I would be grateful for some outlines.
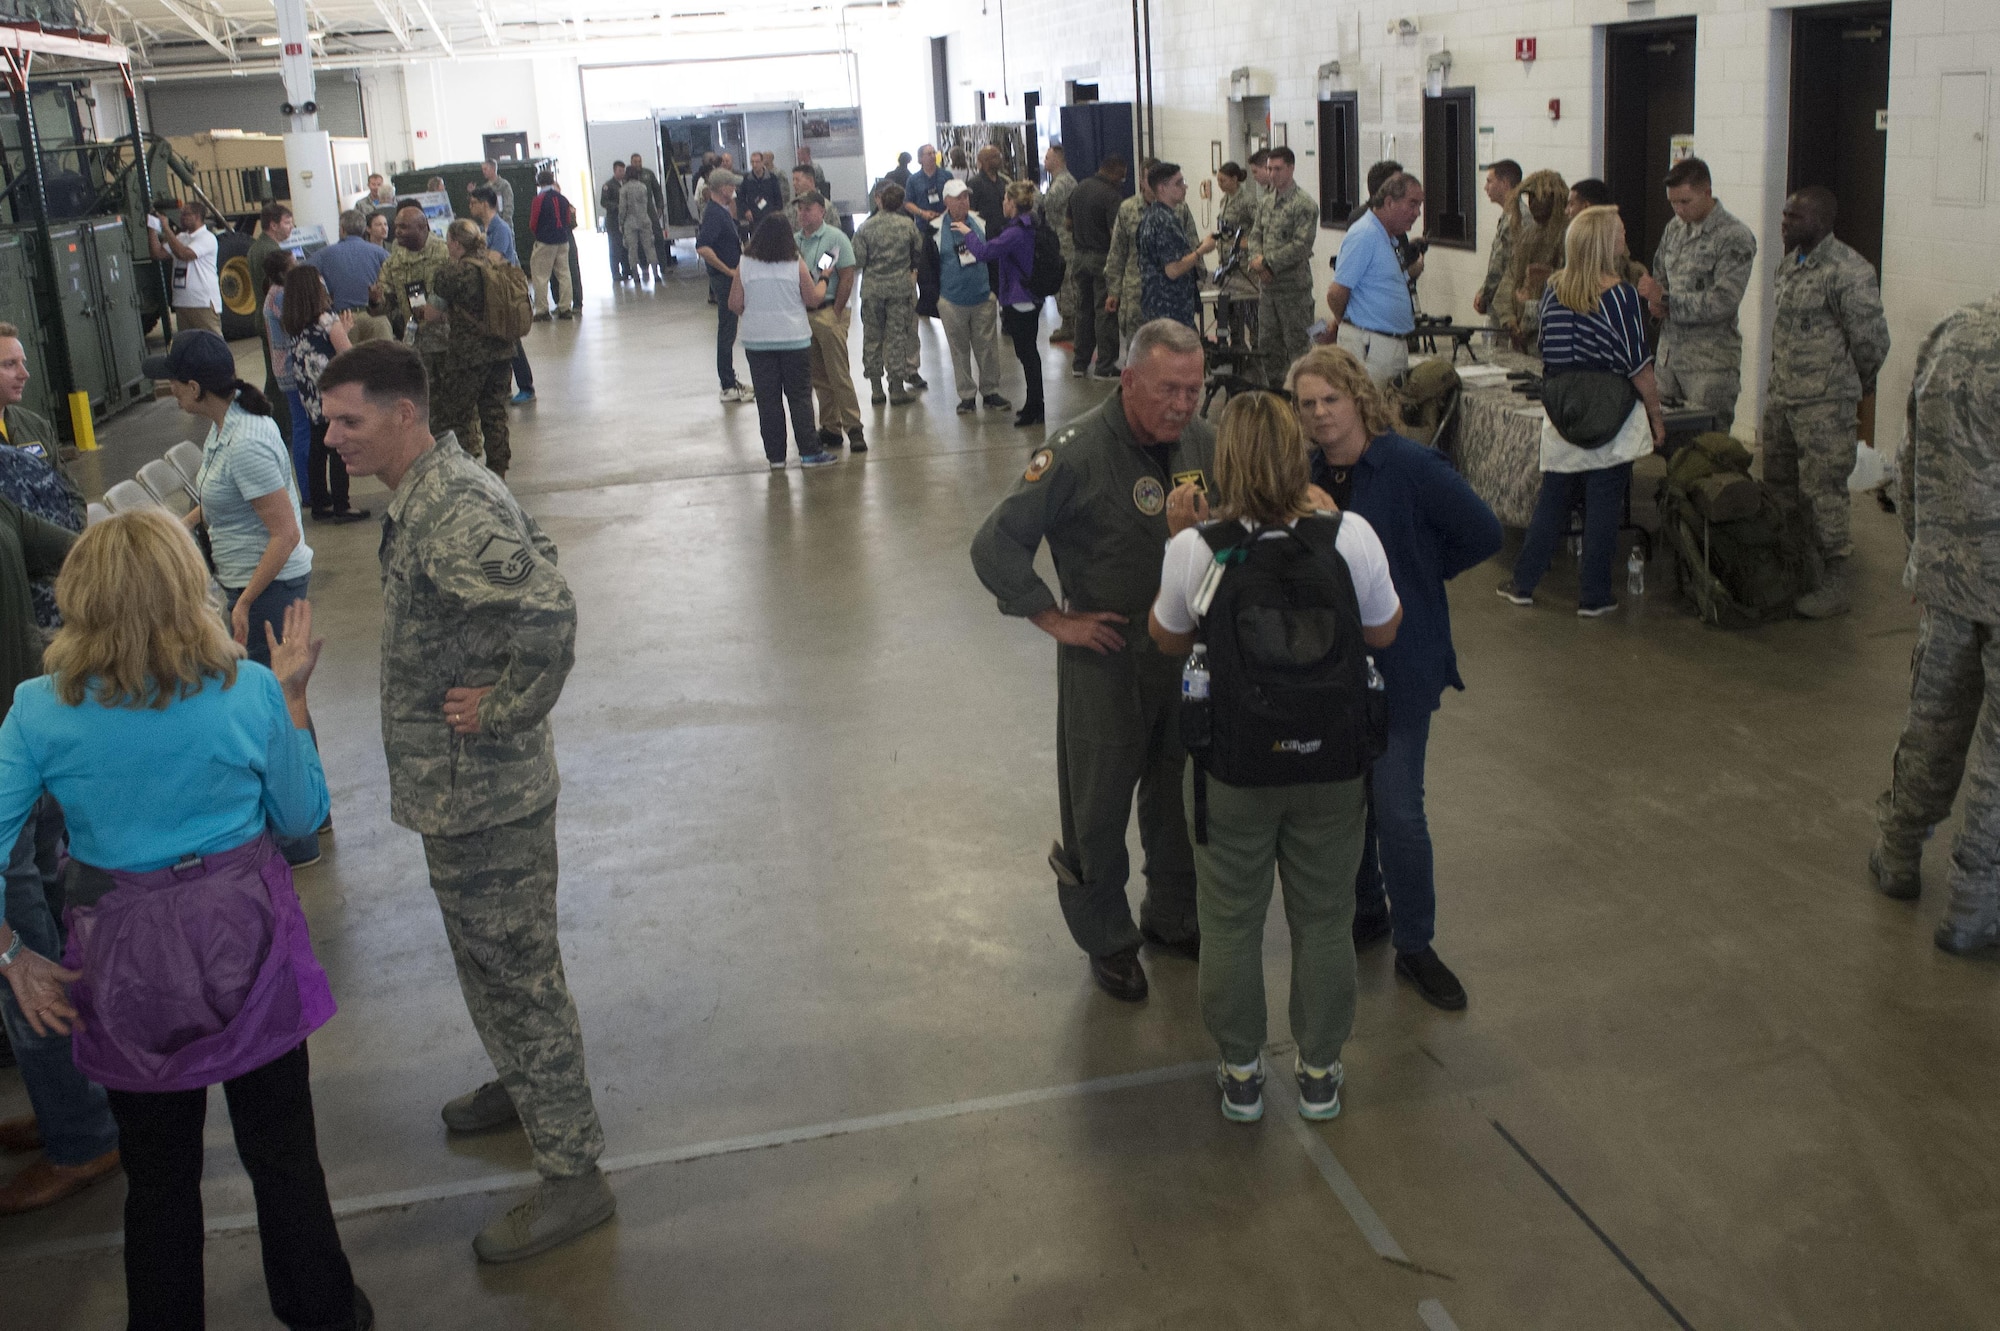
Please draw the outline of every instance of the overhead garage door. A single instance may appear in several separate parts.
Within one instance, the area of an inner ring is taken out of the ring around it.
[[[223,129],[282,134],[290,129],[289,119],[278,110],[287,101],[281,78],[273,75],[152,84],[145,88],[151,132],[170,137]],[[331,75],[318,83],[316,93],[320,128],[335,136],[365,137],[359,85],[350,78]]]

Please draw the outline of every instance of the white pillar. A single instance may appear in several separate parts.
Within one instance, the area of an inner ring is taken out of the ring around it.
[[[329,135],[317,126],[315,79],[310,56],[309,23],[304,0],[274,0],[281,54],[280,71],[288,103],[293,109],[284,142],[292,208],[298,224],[320,227],[329,242],[339,239],[338,216],[342,207],[335,175]]]

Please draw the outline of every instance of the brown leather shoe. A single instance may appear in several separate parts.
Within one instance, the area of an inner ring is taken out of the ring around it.
[[[0,1121],[0,1150],[9,1153],[23,1153],[41,1150],[42,1142],[36,1117],[31,1115]]]
[[[120,1164],[119,1152],[114,1149],[95,1159],[76,1166],[57,1166],[44,1158],[36,1160],[18,1173],[0,1190],[0,1215],[17,1214],[47,1207],[118,1171]]]

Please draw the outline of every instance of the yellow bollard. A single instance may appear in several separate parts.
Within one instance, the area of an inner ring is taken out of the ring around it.
[[[79,451],[95,451],[98,447],[94,432],[94,425],[88,392],[78,391],[70,393],[68,399],[75,444]]]

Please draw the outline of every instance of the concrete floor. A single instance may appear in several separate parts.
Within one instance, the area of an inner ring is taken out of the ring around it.
[[[1465,676],[1434,729],[1430,802],[1441,894],[1439,948],[1471,989],[1468,1012],[1441,1015],[1393,979],[1386,949],[1366,955],[1344,1116],[1305,1130],[1280,1091],[1260,1126],[1218,1117],[1189,962],[1151,958],[1152,1001],[1128,1008],[1097,993],[1061,922],[1043,858],[1055,830],[1053,647],[995,610],[965,559],[968,535],[1040,437],[995,414],[958,418],[935,325],[923,338],[931,390],[916,407],[867,409],[874,451],[822,473],[766,474],[752,409],[716,403],[703,287],[687,265],[657,292],[593,292],[585,319],[532,333],[540,402],[516,414],[514,487],[557,542],[581,610],[578,664],[559,710],[565,943],[622,1208],[618,1221],[560,1252],[510,1269],[477,1267],[467,1240],[529,1163],[518,1136],[447,1142],[436,1107],[490,1074],[458,994],[416,837],[389,824],[377,708],[375,527],[313,528],[315,603],[330,643],[314,692],[339,832],[300,888],[343,1012],[313,1043],[322,1153],[355,1268],[388,1328],[1276,1326],[1359,1328],[1966,1328],[1991,1324],[2000,1232],[1999,1009],[1994,966],[1935,952],[1946,828],[1915,909],[1871,894],[1862,867],[1902,708],[1913,622],[1893,519],[1857,502],[1859,606],[1848,619],[1723,634],[1680,614],[1660,584],[1608,622],[1575,620],[1573,570],[1560,567],[1533,612],[1493,597],[1502,564],[1472,571],[1452,589]],[[117,1181],[48,1212],[0,1222],[7,1326],[90,1329],[122,1324]],[[208,1130],[209,1300],[216,1327],[269,1326],[242,1178],[218,1095]],[[108,480],[187,432],[166,403],[119,420],[91,465]],[[1274,910],[1267,950],[1279,1062],[1285,1067],[1283,914]],[[1091,407],[1102,387],[1052,376],[1051,419]],[[14,1073],[0,1075],[0,1114],[24,1106]]]

